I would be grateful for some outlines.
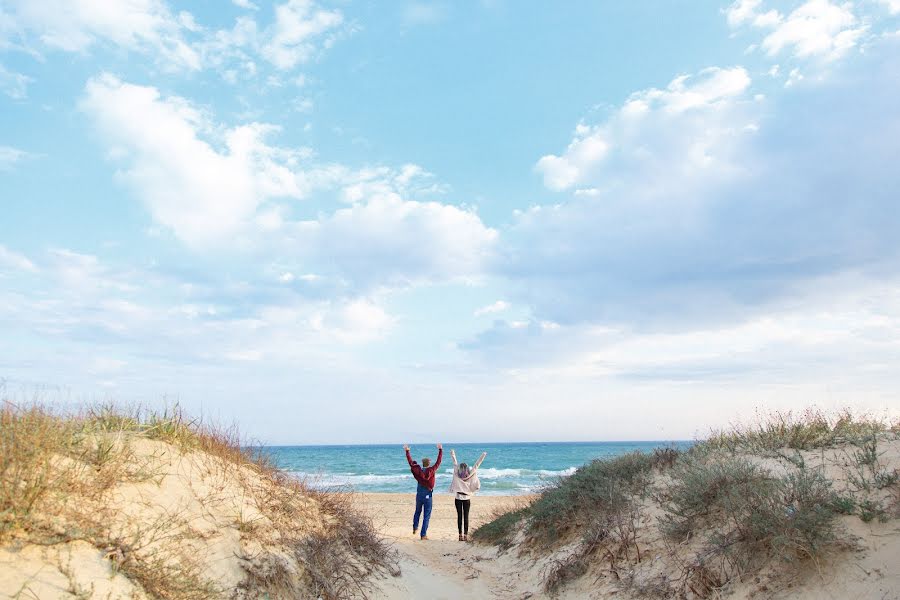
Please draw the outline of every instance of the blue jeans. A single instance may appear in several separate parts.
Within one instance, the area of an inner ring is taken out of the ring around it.
[[[419,485],[417,489],[416,500],[416,507],[413,520],[413,528],[418,530],[419,524],[420,516],[424,507],[424,515],[422,521],[421,536],[424,537],[426,536],[432,510],[433,491]]]

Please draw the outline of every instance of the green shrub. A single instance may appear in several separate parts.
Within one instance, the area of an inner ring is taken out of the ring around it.
[[[882,419],[866,415],[856,415],[847,410],[831,415],[819,409],[811,408],[798,414],[788,411],[771,413],[758,416],[754,424],[737,424],[725,430],[714,432],[702,443],[710,448],[735,452],[739,450],[761,453],[772,452],[782,449],[806,450],[833,447],[842,443],[853,442],[877,434],[893,431],[893,425]]]
[[[531,506],[526,523],[526,532],[533,542],[548,546],[573,531],[583,528],[600,514],[618,512],[628,505],[632,496],[643,494],[646,490],[654,460],[647,454],[635,452],[612,459],[595,460],[578,469],[574,474],[558,481],[541,495]]]
[[[772,486],[771,478],[761,469],[745,459],[733,458],[709,460],[705,457],[694,457],[675,468],[672,474],[673,482],[665,491],[665,513],[660,522],[661,529],[669,538],[681,540],[687,538],[698,528],[705,524],[705,518],[718,511],[742,504],[744,499],[764,492]]]
[[[744,459],[730,457],[717,460],[695,460],[685,463],[675,470],[663,504],[664,514],[660,521],[661,530],[671,539],[679,541],[692,536],[705,535],[706,551],[713,556],[718,556],[741,572],[757,568],[769,558],[788,560],[819,556],[824,548],[835,540],[834,522],[840,503],[829,482],[820,470],[798,469],[782,478],[773,477],[770,473]]]
[[[510,547],[515,536],[518,525],[528,514],[529,508],[523,508],[499,515],[492,520],[482,525],[473,531],[472,536],[473,540],[478,542],[496,545],[503,549]]]

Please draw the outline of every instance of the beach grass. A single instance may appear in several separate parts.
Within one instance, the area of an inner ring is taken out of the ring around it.
[[[718,431],[684,451],[668,448],[593,461],[547,487],[529,506],[498,516],[474,532],[474,540],[538,557],[548,557],[543,570],[544,591],[552,596],[589,573],[617,582],[619,588],[639,597],[717,597],[738,581],[767,572],[782,580],[855,544],[838,523],[849,514],[869,523],[900,517],[900,471],[884,459],[884,446],[900,440],[900,427],[896,421],[844,411],[834,414],[812,409],[799,413],[772,413],[748,425],[740,424]],[[664,560],[645,561],[651,553]]]
[[[238,571],[243,597],[309,596],[323,599],[365,597],[370,578],[397,572],[394,554],[374,529],[370,520],[355,509],[350,492],[316,490],[276,469],[265,455],[243,441],[236,428],[215,426],[187,416],[176,405],[160,411],[122,408],[107,404],[65,412],[34,402],[22,404],[4,400],[0,406],[0,546],[47,546],[84,542],[103,552],[112,572],[127,577],[146,597],[199,599],[232,597],[232,591],[208,574],[201,551],[206,538],[221,534],[215,527],[203,533],[196,522],[212,514],[235,529],[241,548],[256,548],[255,553],[241,553]],[[142,507],[133,501],[123,506],[121,502],[136,491],[166,500],[163,487],[177,486],[180,500],[169,506],[148,504],[140,514],[122,514]]]

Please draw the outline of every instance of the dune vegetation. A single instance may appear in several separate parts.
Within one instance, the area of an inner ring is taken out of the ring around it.
[[[373,528],[370,520],[354,510],[350,493],[320,492],[277,470],[262,454],[243,444],[235,429],[213,427],[187,418],[177,409],[160,413],[103,406],[65,414],[36,404],[21,405],[5,401],[0,408],[0,588],[16,598],[153,598],[192,599],[235,598],[342,598],[365,597],[373,579],[398,572],[394,555]]]
[[[591,462],[547,488],[529,505],[498,516],[475,531],[474,540],[531,561],[540,570],[542,587],[546,594],[576,597],[604,591],[640,598],[710,598],[728,595],[771,597],[826,581],[822,570],[829,564],[832,573],[864,554],[886,554],[871,560],[897,564],[900,548],[895,530],[900,508],[900,423],[844,412],[835,416],[811,409],[801,414],[785,413],[770,414],[749,425],[737,425],[713,434],[684,451],[668,448]],[[878,584],[897,591],[900,581],[882,582]],[[883,536],[879,543],[866,544],[874,536]]]

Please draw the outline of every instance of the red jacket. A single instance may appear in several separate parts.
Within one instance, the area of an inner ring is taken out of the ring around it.
[[[435,463],[427,468],[422,468],[417,462],[412,460],[409,450],[406,450],[406,457],[411,469],[412,474],[418,483],[430,490],[434,490],[436,471],[440,466],[442,459],[442,449],[440,449]]]

